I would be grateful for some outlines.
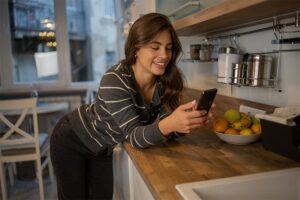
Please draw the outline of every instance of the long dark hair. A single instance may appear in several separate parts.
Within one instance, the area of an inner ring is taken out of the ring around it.
[[[136,61],[135,57],[135,53],[143,46],[147,44],[159,33],[167,29],[170,33],[172,41],[172,56],[170,62],[169,62],[164,74],[160,78],[163,88],[163,97],[162,101],[169,109],[174,110],[179,106],[181,98],[181,93],[183,89],[183,79],[182,74],[179,70],[176,64],[177,58],[181,54],[182,50],[181,44],[178,38],[177,34],[172,25],[168,17],[162,14],[156,13],[149,13],[137,19],[130,29],[128,37],[125,46],[125,58],[121,63],[128,65],[133,65]]]

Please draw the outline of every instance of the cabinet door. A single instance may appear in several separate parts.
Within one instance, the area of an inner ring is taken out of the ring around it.
[[[130,190],[129,171],[129,157],[125,150],[123,149],[122,145],[118,145],[114,150],[113,159],[114,180],[114,200],[130,200]]]
[[[121,144],[115,148],[114,153],[113,159],[114,177],[114,200],[154,200],[153,196],[136,168],[133,163],[123,146]]]
[[[146,184],[137,170],[131,160],[132,167],[130,168],[132,171],[132,184],[131,182],[133,193],[133,199],[136,200],[154,200],[154,198]]]

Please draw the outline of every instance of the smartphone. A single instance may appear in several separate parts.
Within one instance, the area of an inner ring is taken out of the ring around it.
[[[217,93],[217,89],[215,88],[211,89],[203,91],[202,91],[199,101],[198,100],[197,110],[204,110],[208,113],[210,109],[215,97]]]

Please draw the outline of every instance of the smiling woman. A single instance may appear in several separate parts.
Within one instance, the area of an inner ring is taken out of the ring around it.
[[[181,74],[176,65],[176,61],[182,49],[175,31],[167,17],[157,13],[150,13],[141,17],[134,23],[129,32],[128,39],[125,45],[125,59],[111,68],[103,75],[95,102],[88,105],[82,105],[76,110],[61,119],[54,130],[51,140],[51,151],[52,161],[57,178],[58,188],[58,194],[60,198],[72,199],[76,198],[85,199],[111,199],[113,191],[112,156],[112,151],[117,144],[127,140],[136,148],[147,148],[188,133],[198,127],[206,124],[212,114],[207,117],[201,111],[193,110],[197,104],[194,100],[180,106],[180,98],[183,85]]]

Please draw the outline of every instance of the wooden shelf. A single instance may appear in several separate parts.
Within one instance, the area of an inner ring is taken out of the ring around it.
[[[173,25],[177,32],[179,36],[188,36],[204,34],[209,34],[216,33],[222,31],[226,31],[243,27],[248,26],[260,24],[273,21],[274,17],[278,17],[278,19],[296,16],[296,11],[300,9],[300,0],[225,0],[216,5],[199,11],[186,17],[181,19],[174,22]]]

